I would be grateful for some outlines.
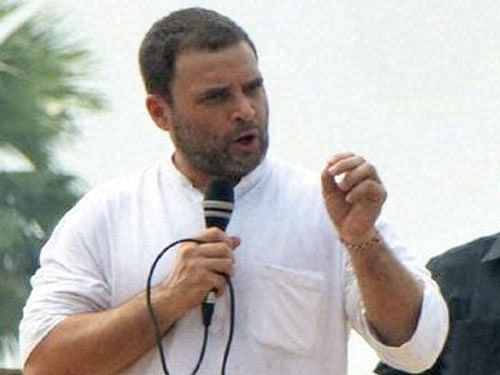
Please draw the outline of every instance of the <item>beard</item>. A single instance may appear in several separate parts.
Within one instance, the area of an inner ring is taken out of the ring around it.
[[[172,140],[176,148],[182,152],[191,166],[191,167],[200,172],[213,176],[221,177],[233,181],[237,181],[257,167],[263,159],[266,154],[269,142],[267,129],[268,119],[267,113],[264,124],[259,124],[253,121],[244,121],[238,122],[233,130],[225,134],[214,133],[210,134],[201,130],[206,129],[210,129],[210,126],[204,126],[204,124],[197,124],[187,121],[176,111],[174,111],[172,120],[173,124]],[[259,144],[258,151],[244,155],[235,155],[231,153],[231,146],[241,135],[250,130],[256,131]]]

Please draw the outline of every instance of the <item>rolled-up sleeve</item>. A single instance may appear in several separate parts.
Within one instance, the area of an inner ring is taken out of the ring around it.
[[[378,228],[389,247],[403,264],[423,286],[423,300],[417,326],[412,336],[408,341],[397,347],[384,345],[370,327],[364,312],[363,304],[351,264],[348,259],[346,267],[347,271],[345,288],[346,298],[346,311],[351,325],[366,341],[376,352],[380,360],[395,368],[411,373],[419,373],[431,367],[437,359],[445,343],[449,327],[449,316],[446,303],[441,294],[438,286],[432,278],[428,270],[416,261],[415,257],[410,254],[405,247],[398,244],[397,239],[385,224],[380,224]]]
[[[24,308],[19,330],[21,359],[23,364],[34,348],[64,319],[69,316],[94,311],[99,311],[109,308],[110,292],[109,284],[104,275],[103,268],[106,264],[101,258],[103,254],[99,254],[99,250],[101,239],[97,237],[96,226],[106,225],[94,215],[88,215],[93,205],[85,198],[67,213],[55,229],[51,237],[42,250],[40,260],[41,265],[31,280],[32,290]]]

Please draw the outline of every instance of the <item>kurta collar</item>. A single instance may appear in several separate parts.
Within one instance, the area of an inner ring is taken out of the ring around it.
[[[259,181],[263,180],[270,170],[269,160],[266,156],[263,161],[253,170],[242,178],[235,187],[235,194],[236,200],[240,198],[253,188]]]
[[[246,192],[250,190],[260,181],[265,177],[270,170],[270,163],[266,156],[263,161],[253,170],[242,178],[234,188],[235,195],[236,199],[242,197]],[[204,194],[197,189],[193,187],[189,179],[177,169],[173,161],[173,154],[167,164],[167,172],[170,177],[176,179],[182,187],[184,189],[189,191],[196,196],[200,197]]]

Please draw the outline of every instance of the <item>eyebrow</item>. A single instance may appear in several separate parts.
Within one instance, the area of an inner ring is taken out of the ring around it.
[[[201,99],[215,95],[223,93],[228,90],[228,86],[215,86],[217,87],[212,87],[208,88],[200,93],[198,96]]]
[[[257,76],[257,77],[249,81],[245,84],[244,83],[244,88],[247,88],[253,86],[262,86],[264,81],[262,77],[261,76]]]
[[[196,102],[200,102],[209,97],[227,93],[229,90],[229,86],[222,85],[218,86],[210,87],[199,93],[196,97]],[[248,81],[243,85],[243,89],[247,89],[253,86],[262,86],[263,83],[263,79],[260,75]]]

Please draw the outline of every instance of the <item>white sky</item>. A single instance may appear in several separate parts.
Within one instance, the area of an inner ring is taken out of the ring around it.
[[[463,0],[420,1],[416,0],[388,0],[380,2],[325,0],[271,2],[266,0],[239,1],[93,0],[80,1],[40,0],[52,11],[64,16],[70,34],[84,41],[100,62],[92,84],[107,95],[112,110],[80,119],[81,138],[61,153],[61,165],[67,170],[84,177],[89,187],[132,170],[152,160],[169,155],[172,150],[167,136],[155,128],[143,107],[144,93],[137,66],[137,47],[152,22],[175,9],[195,5],[213,8],[233,18],[247,30],[257,46],[271,106],[271,154],[319,172],[329,155],[346,150],[358,152],[376,165],[390,194],[383,213],[422,261],[450,247],[488,233],[499,231],[500,185],[500,2]],[[350,375],[369,374],[376,360],[371,351],[356,339],[351,346]]]

